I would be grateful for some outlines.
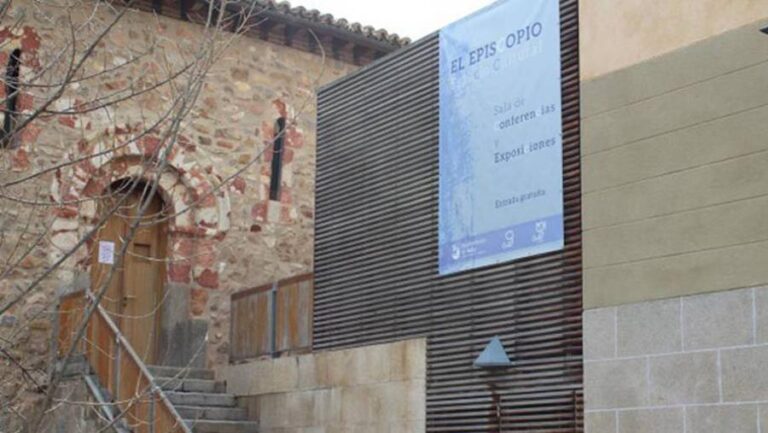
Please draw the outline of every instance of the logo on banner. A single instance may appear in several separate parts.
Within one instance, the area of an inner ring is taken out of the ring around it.
[[[513,247],[515,243],[515,234],[514,230],[510,229],[505,232],[504,237],[504,241],[502,245],[502,248],[508,249]]]
[[[531,240],[535,243],[540,243],[544,241],[545,234],[547,227],[547,221],[537,221],[535,225],[534,234]]]
[[[451,256],[453,259],[454,260],[459,260],[461,256],[461,250],[459,245],[454,244],[452,247],[452,251]]]

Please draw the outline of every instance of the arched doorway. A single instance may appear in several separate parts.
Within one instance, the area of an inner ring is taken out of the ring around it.
[[[112,270],[119,262],[117,258],[125,242],[129,242],[124,259],[119,267],[115,268],[102,303],[138,355],[147,363],[154,363],[156,359],[161,307],[164,291],[166,262],[167,226],[164,217],[164,204],[156,191],[150,198],[149,193],[151,189],[144,184],[133,180],[119,180],[110,185],[99,206],[101,215],[105,215],[119,203],[119,208],[110,215],[98,234],[91,259],[91,281],[93,291],[98,291],[108,279]],[[131,228],[140,217],[139,226],[132,239],[128,239]],[[147,206],[139,218],[139,210],[143,205]]]

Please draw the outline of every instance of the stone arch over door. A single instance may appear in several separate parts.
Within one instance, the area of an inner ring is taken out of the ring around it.
[[[202,166],[195,158],[194,149],[181,137],[164,164],[157,164],[157,156],[160,141],[154,136],[135,137],[129,130],[110,129],[94,137],[78,143],[77,154],[70,155],[70,159],[79,162],[56,171],[51,191],[53,202],[62,204],[54,209],[54,226],[72,233],[69,239],[80,239],[92,230],[99,221],[98,201],[110,185],[122,179],[132,179],[147,183],[157,180],[157,191],[165,205],[167,217],[167,268],[165,272],[166,295],[163,302],[159,347],[168,349],[158,354],[158,363],[169,365],[185,364],[196,354],[195,364],[203,366],[205,350],[199,350],[207,332],[207,324],[192,317],[190,305],[196,294],[219,282],[214,244],[224,237],[229,227],[229,198],[225,188],[216,189],[219,181],[212,166]],[[95,246],[93,241],[88,241],[88,247],[76,255],[71,266],[77,275],[88,275],[90,271],[90,255]]]

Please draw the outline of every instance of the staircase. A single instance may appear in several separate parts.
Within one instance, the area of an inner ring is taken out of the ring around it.
[[[136,353],[103,307],[97,305],[86,326],[84,338],[74,341],[76,327],[80,324],[82,312],[96,300],[86,289],[62,296],[59,301],[59,313],[57,347],[57,354],[61,358],[68,353],[81,353],[65,366],[57,363],[56,370],[66,375],[77,374],[82,375],[92,395],[103,409],[103,418],[111,422],[119,413],[121,418],[113,423],[113,429],[119,433],[176,433],[258,433],[258,422],[248,421],[245,409],[236,406],[235,396],[225,393],[226,384],[214,380],[212,370],[158,366],[147,366]]]
[[[225,392],[226,387],[224,382],[215,381],[213,371],[205,369],[185,368],[158,366],[148,366],[156,385],[161,388],[189,428],[195,433],[258,433],[258,422],[247,421],[247,415],[245,409],[236,405],[235,397]]]

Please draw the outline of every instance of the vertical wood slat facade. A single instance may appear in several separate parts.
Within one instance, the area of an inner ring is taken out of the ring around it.
[[[234,298],[237,294],[233,295],[231,305],[231,336],[230,357],[232,361],[239,361],[270,354],[271,348],[271,334],[269,317],[270,313],[270,285],[268,289],[238,298]]]
[[[278,353],[301,351],[311,349],[312,320],[313,276],[311,274],[306,278],[295,279],[285,284],[279,284],[276,295],[275,324],[275,348]]]
[[[316,211],[314,349],[334,349],[422,336],[428,336],[427,432],[573,432],[582,430],[582,275],[578,28],[578,1],[560,0],[561,20],[564,200],[566,241],[564,250],[446,276],[439,276],[437,252],[438,164],[438,34],[434,34],[318,91],[318,145],[316,193]],[[474,359],[492,336],[499,334],[515,366],[501,373],[486,372],[471,367]],[[497,402],[502,416],[497,417]]]
[[[313,274],[305,274],[279,281],[275,285],[269,284],[235,293],[231,297],[231,331],[230,358],[234,363],[263,356],[287,353],[301,353],[311,350],[312,345],[313,283]]]
[[[81,292],[76,292],[61,296],[59,301],[58,312],[58,323],[57,356],[63,357],[72,344],[82,317],[82,312],[85,307],[85,295]],[[81,350],[85,346],[82,340],[79,344]]]

